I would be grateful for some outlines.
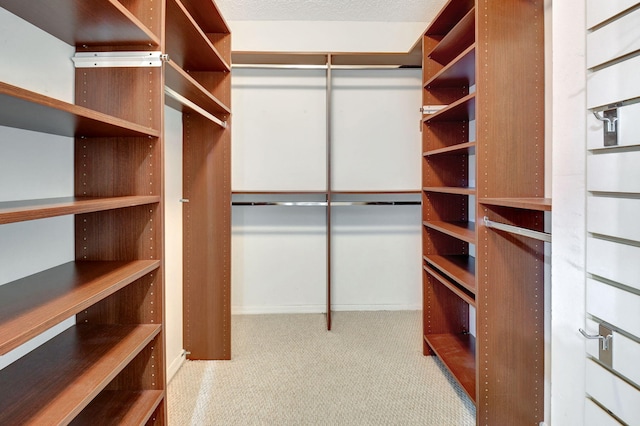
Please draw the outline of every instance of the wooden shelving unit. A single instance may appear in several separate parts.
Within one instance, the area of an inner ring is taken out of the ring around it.
[[[536,424],[544,420],[544,271],[544,247],[541,241],[485,227],[483,218],[536,231],[544,229],[544,212],[551,210],[551,201],[544,198],[544,84],[543,1],[517,2],[485,0],[450,0],[425,32],[423,39],[423,105],[442,105],[446,107],[423,118],[423,264],[424,354],[438,356],[477,406],[477,425]],[[475,315],[476,330],[470,330],[470,315]]]
[[[75,103],[69,103],[0,81],[0,125],[42,133],[74,138],[74,193],[64,197],[0,202],[0,225],[68,215],[75,216],[75,260],[0,286],[0,355],[8,352],[73,317],[77,323],[0,371],[0,423],[4,425],[25,424],[166,424],[164,326],[163,110],[167,91],[177,98],[169,101],[181,106],[185,119],[185,177],[185,190],[194,210],[187,212],[185,246],[190,261],[186,270],[190,300],[211,300],[210,294],[193,296],[196,288],[210,291],[213,276],[219,292],[229,295],[230,191],[229,154],[230,76],[230,33],[214,3],[209,0],[124,1],[98,0],[88,3],[82,0],[36,1],[0,0],[0,6],[58,39],[76,47],[76,53],[96,56],[95,64],[85,67],[75,64]],[[120,67],[102,57],[123,52],[139,52],[141,58],[153,52],[167,53],[170,58],[156,65]],[[227,333],[213,343],[207,330],[196,331],[200,339],[223,349],[219,352],[229,355],[229,304],[213,316]],[[205,311],[196,309],[197,323],[203,323]],[[215,183],[202,181],[202,172]],[[200,230],[214,229],[215,236]],[[216,120],[203,119],[201,113]]]
[[[190,359],[209,359],[222,360],[231,358],[231,281],[230,277],[231,211],[231,133],[230,124],[231,102],[231,33],[214,2],[206,0],[167,0],[166,49],[169,59],[166,65],[166,104],[183,112],[183,197],[189,200],[183,208],[184,347]]]

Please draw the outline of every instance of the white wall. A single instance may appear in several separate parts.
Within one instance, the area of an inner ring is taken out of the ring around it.
[[[324,70],[256,70],[234,70],[232,85],[234,113],[232,166],[234,191],[277,190],[324,190],[326,186],[326,111]],[[332,110],[333,136],[334,190],[418,190],[420,183],[420,157],[419,110],[421,91],[421,70],[369,71],[335,71]],[[326,310],[326,216],[324,207],[237,206],[233,208],[232,261],[232,305],[235,313],[279,312],[322,312]],[[419,309],[421,301],[420,237],[420,206],[349,206],[332,208],[332,300],[334,309]],[[306,196],[305,200],[323,201],[322,197]],[[237,200],[257,197],[235,196]]]
[[[584,425],[585,384],[585,342],[576,329],[585,326],[585,176],[586,104],[585,87],[586,83],[585,66],[585,1],[567,0],[553,2],[553,120],[552,124],[553,156],[552,189],[553,193],[552,254],[551,329],[551,424],[561,426]]]
[[[165,346],[167,373],[167,382],[171,379],[184,361],[183,338],[183,265],[182,203],[178,200],[182,199],[182,160],[183,156],[182,145],[182,113],[165,106],[165,127],[164,131],[165,155],[165,205],[165,260],[164,264],[165,280]]]
[[[4,127],[0,127],[0,201],[68,196],[73,196],[73,138],[56,136]],[[0,8],[0,55],[3,59],[0,68],[0,81],[15,85],[69,102],[73,101],[74,85],[74,71],[71,59],[74,53],[74,48],[54,38]],[[0,285],[41,271],[59,264],[74,260],[73,216],[66,216],[0,226]],[[0,369],[72,324],[71,319],[0,358]]]

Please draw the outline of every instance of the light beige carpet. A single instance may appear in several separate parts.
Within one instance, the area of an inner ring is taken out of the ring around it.
[[[232,361],[187,361],[168,386],[169,425],[475,425],[475,407],[436,358],[422,356],[420,312],[414,311],[391,312],[334,312],[333,317],[333,330],[327,333],[324,315],[316,314],[234,316],[232,320]]]

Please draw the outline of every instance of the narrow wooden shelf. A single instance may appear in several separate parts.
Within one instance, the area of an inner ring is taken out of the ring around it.
[[[96,426],[139,425],[144,425],[152,415],[164,397],[164,391],[158,390],[130,391],[110,391],[104,390],[91,403],[69,424],[73,426],[89,425]]]
[[[214,1],[205,1],[181,0],[183,5],[205,33],[230,33],[230,29],[218,7]]]
[[[453,145],[448,147],[431,150],[424,152],[422,156],[429,157],[427,156],[446,155],[471,155],[475,153],[476,146],[476,142],[468,142],[461,144]]]
[[[230,71],[230,66],[214,46],[211,41],[198,25],[180,0],[167,0],[166,52],[172,61],[185,70],[190,71]]]
[[[429,115],[423,119],[423,122],[429,124],[429,123],[446,122],[470,121],[475,119],[476,102],[475,101],[475,93],[471,93],[451,104],[447,107],[433,114]]]
[[[479,203],[488,205],[509,207],[539,211],[552,211],[552,198],[479,198]]]
[[[435,221],[424,221],[423,225],[427,227],[438,231],[467,242],[473,244],[476,242],[475,229],[475,222],[457,222]]]
[[[226,116],[231,113],[231,109],[208,91],[198,82],[174,62],[170,60],[166,63],[165,70],[165,85],[187,99],[211,114],[215,116]]]
[[[267,190],[263,191],[259,190],[243,190],[239,191],[232,191],[233,195],[272,195],[270,194],[277,195],[281,194],[286,195],[309,195],[326,194],[327,192],[322,190],[318,191],[307,191],[289,190],[273,191]]]
[[[159,38],[117,0],[94,0],[90,2],[83,0],[58,0],[54,1],[42,0],[0,0],[0,6],[66,43],[76,46],[125,45],[129,46],[134,45],[159,46],[160,42]]]
[[[468,87],[475,84],[475,62],[476,58],[475,49],[475,44],[472,44],[453,60],[444,67],[424,84],[424,88],[431,89],[449,87]]]
[[[475,39],[475,8],[473,8],[449,31],[429,54],[429,58],[441,64],[447,64],[473,43]]]
[[[112,294],[159,267],[161,261],[153,260],[138,260],[136,261],[86,261],[70,262],[0,286],[0,355],[4,354],[64,320]]]
[[[0,82],[0,125],[34,131],[72,137],[76,136],[93,137],[136,137],[145,136],[159,137],[161,133],[159,130],[146,127],[80,106],[71,104],[24,89]]]
[[[433,20],[425,34],[428,35],[443,35],[447,33],[463,18],[467,15],[468,11],[472,9],[474,5],[474,0],[449,0],[447,4],[438,14]]]
[[[476,401],[476,386],[475,337],[470,334],[462,334],[458,335],[448,334],[435,334],[424,336],[425,341],[441,360],[463,389],[474,402]]]
[[[121,197],[101,198],[103,197],[65,197],[45,199],[25,200],[5,202],[0,202],[0,224],[12,223],[72,214],[79,214],[121,208],[132,207],[140,205],[152,204],[160,202],[160,196],[125,196]]]
[[[476,188],[452,187],[424,187],[423,190],[425,192],[433,192],[450,194],[467,195],[476,195]]]
[[[423,256],[426,262],[434,267],[456,283],[460,285],[470,292],[475,295],[476,293],[475,266],[475,258],[467,255],[436,255],[431,254]]]
[[[426,272],[432,276],[444,285],[466,303],[474,307],[476,306],[475,295],[471,294],[463,289],[452,283],[442,274],[436,270],[427,265],[424,265],[423,268]]]
[[[7,367],[0,371],[0,389],[3,396],[0,400],[0,424],[55,424],[68,423],[86,407],[100,392],[161,330],[161,325],[81,325],[70,328]]]
[[[416,194],[420,194],[422,191],[418,189],[414,190],[336,190],[332,190],[330,194],[335,195],[381,195],[389,195]]]

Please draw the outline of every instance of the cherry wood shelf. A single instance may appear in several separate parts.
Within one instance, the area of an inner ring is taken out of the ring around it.
[[[425,271],[436,279],[450,290],[466,303],[472,306],[476,307],[475,295],[471,294],[448,280],[443,274],[427,265],[424,265],[423,268]]]
[[[44,344],[9,366],[0,371],[0,388],[3,396],[0,400],[0,424],[53,424],[68,423],[85,408],[134,357],[147,346],[161,330],[161,325],[138,324],[140,325],[80,325],[72,327]]]
[[[144,425],[156,409],[164,397],[164,391],[156,390],[132,391],[110,391],[104,390],[91,403],[69,424],[72,426],[90,425],[97,426],[138,425]]]
[[[458,144],[443,148],[432,150],[427,151],[423,153],[423,156],[428,157],[428,156],[445,155],[470,155],[475,154],[476,142],[465,142],[467,143]]]
[[[165,72],[165,85],[170,88],[190,101],[202,108],[206,111],[215,116],[225,116],[229,115],[231,111],[229,107],[209,92],[198,82],[174,62],[170,60],[166,63]]]
[[[433,192],[450,194],[469,195],[476,195],[476,188],[450,187],[424,187],[422,191],[429,192]]]
[[[223,58],[211,41],[198,25],[180,0],[167,0],[166,52],[169,54],[169,58],[182,68],[189,71],[230,71],[230,66]]]
[[[86,261],[70,262],[0,286],[0,355],[4,354],[66,319],[112,294],[159,267],[161,262],[154,260],[138,260],[136,261]]]
[[[144,136],[159,137],[161,132],[159,130],[146,127],[80,106],[71,104],[21,88],[0,82],[0,125],[51,134],[73,137],[137,137]]]
[[[423,225],[427,227],[438,231],[467,242],[473,244],[476,242],[475,229],[475,223],[470,221],[460,222],[434,221],[424,221]]]
[[[423,119],[423,123],[449,122],[470,121],[475,119],[476,102],[475,101],[476,96],[475,93],[471,93],[451,104],[447,107],[433,114],[429,115]]]
[[[462,334],[458,335],[450,334],[433,334],[424,336],[425,341],[436,354],[470,398],[475,402],[476,400],[476,363],[475,361],[476,349],[475,337],[470,334]]]
[[[466,49],[457,57],[445,66],[424,84],[424,87],[428,89],[454,87],[468,87],[475,84],[475,62],[476,58],[475,51],[475,44],[472,45]]]
[[[0,0],[0,6],[68,44],[76,46],[125,45],[146,45],[159,46],[160,42],[159,38],[117,0],[93,0],[89,2],[82,0]]]
[[[221,33],[226,34],[230,33],[230,29],[218,7],[213,1],[181,0],[183,5],[188,11],[191,16],[196,20],[200,28],[206,33]]]
[[[548,198],[481,198],[477,201],[481,204],[497,206],[511,207],[515,208],[539,211],[552,211],[552,199]]]
[[[449,31],[429,54],[429,58],[441,64],[447,64],[475,41],[475,9],[472,9]]]
[[[0,224],[4,224],[72,214],[78,214],[123,208],[156,203],[160,202],[160,196],[124,196],[107,198],[99,197],[64,197],[56,198],[0,202]]]
[[[467,15],[468,11],[472,9],[474,5],[474,0],[450,0],[446,6],[442,8],[438,14],[433,20],[426,32],[427,36],[437,35],[441,36],[446,34],[462,19]]]
[[[468,291],[475,295],[476,291],[475,266],[475,258],[467,255],[439,255],[429,254],[423,256],[424,260],[456,283],[463,287]]]

